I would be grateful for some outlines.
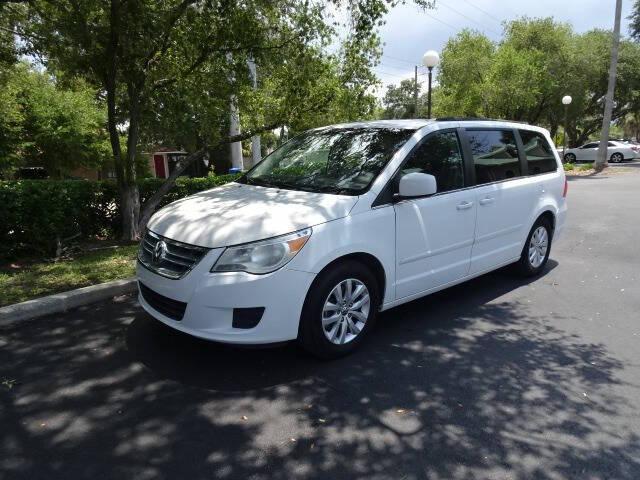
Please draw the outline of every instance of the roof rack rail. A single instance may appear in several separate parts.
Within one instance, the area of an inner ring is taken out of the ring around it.
[[[441,117],[434,119],[437,121],[488,121],[509,122],[514,123],[527,124],[527,122],[512,120],[498,119],[479,117],[460,117],[452,116],[450,117]]]

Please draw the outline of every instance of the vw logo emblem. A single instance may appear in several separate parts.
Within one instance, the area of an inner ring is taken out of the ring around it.
[[[155,263],[157,263],[164,259],[167,251],[167,246],[165,242],[161,240],[156,243],[156,244],[153,251],[152,260]]]

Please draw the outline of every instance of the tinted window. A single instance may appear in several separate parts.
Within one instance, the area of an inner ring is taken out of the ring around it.
[[[599,143],[600,142],[593,142],[591,143],[585,144],[582,148],[594,148],[598,147]]]
[[[414,130],[389,128],[364,127],[360,128],[329,128],[302,134],[294,138],[269,155],[238,181],[245,183],[285,189],[355,195],[365,191],[386,165],[395,152],[413,135]]]
[[[523,143],[525,156],[527,157],[528,171],[529,175],[535,175],[555,171],[557,168],[556,160],[551,147],[545,137],[541,133],[532,131],[520,130],[520,135]]]
[[[402,169],[402,174],[417,172],[430,174],[436,177],[438,192],[444,192],[464,187],[463,162],[457,134],[453,132],[445,132],[431,135],[413,150]]]
[[[520,165],[518,155],[515,138],[513,132],[509,130],[468,130],[467,135],[473,155],[477,184],[489,183],[516,177],[521,175]]]
[[[608,147],[617,147],[617,145],[616,144],[612,142],[608,142]]]

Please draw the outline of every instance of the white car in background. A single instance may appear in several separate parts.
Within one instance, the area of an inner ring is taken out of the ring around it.
[[[607,158],[611,163],[619,163],[625,160],[631,160],[640,157],[640,147],[617,141],[608,141]],[[591,162],[596,160],[599,144],[601,142],[590,142],[577,148],[567,149],[563,159],[568,163],[573,163],[577,161]]]

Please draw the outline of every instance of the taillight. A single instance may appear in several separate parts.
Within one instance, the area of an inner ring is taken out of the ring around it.
[[[568,189],[568,182],[566,178],[567,177],[565,177],[563,193],[563,198],[566,198]]]

